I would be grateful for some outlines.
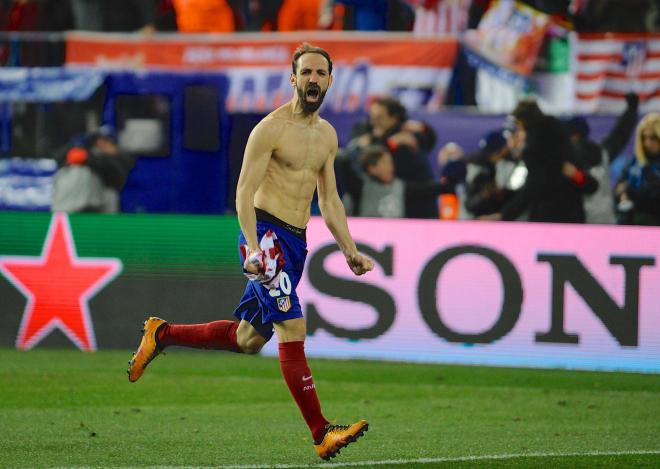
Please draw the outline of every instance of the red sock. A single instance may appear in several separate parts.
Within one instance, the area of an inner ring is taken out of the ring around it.
[[[322,414],[316,391],[314,382],[306,360],[303,341],[298,341],[294,342],[279,343],[279,354],[282,373],[293,397],[297,404],[311,432],[315,442],[319,442],[323,438],[325,426],[329,423]]]
[[[162,349],[171,345],[176,345],[197,348],[227,350],[239,353],[243,351],[238,347],[236,332],[239,323],[227,320],[220,320],[204,324],[181,325],[177,324],[166,324],[160,327],[157,332],[157,340],[158,346]]]

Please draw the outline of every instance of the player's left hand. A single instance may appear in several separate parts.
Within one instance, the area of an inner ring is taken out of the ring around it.
[[[348,264],[353,273],[357,275],[362,275],[369,271],[373,270],[374,264],[372,260],[365,256],[359,253],[355,253],[357,254],[347,255],[346,258]]]

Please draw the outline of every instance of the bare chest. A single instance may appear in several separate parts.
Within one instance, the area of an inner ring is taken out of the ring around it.
[[[318,172],[321,168],[332,150],[330,143],[320,130],[314,127],[294,126],[289,126],[285,131],[276,148],[273,154],[273,158],[277,165],[290,170],[301,170],[306,169]]]

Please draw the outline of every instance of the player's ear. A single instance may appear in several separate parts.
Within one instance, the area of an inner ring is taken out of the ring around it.
[[[332,85],[333,81],[333,75],[329,75],[328,88]]]
[[[291,85],[295,87],[296,85],[296,78],[295,74],[291,73],[290,77],[290,81]]]

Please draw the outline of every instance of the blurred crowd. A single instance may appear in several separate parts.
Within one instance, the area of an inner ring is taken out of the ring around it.
[[[381,96],[371,100],[366,118],[353,124],[348,143],[339,149],[335,163],[338,188],[348,216],[394,218],[528,221],[562,223],[660,225],[660,113],[650,113],[639,119],[639,96],[630,92],[626,97],[627,106],[603,138],[592,140],[588,120],[583,117],[560,118],[544,113],[533,98],[523,98],[502,124],[479,138],[478,150],[467,155],[458,143],[448,142],[434,155],[439,130],[420,120],[411,119],[404,105],[394,96]],[[75,137],[55,154],[60,168],[55,176],[53,210],[71,212],[90,211],[107,213],[120,211],[119,195],[135,162],[134,156],[120,147],[113,128],[101,127],[93,131]],[[632,154],[625,153],[631,138],[633,142]]]
[[[370,102],[367,118],[353,127],[348,144],[340,150],[336,162],[337,179],[349,216],[500,220],[524,220],[548,222],[641,224],[660,225],[660,114],[652,113],[638,120],[639,96],[629,93],[625,110],[604,140],[593,141],[586,118],[561,119],[544,113],[534,100],[523,99],[500,127],[480,137],[478,151],[467,155],[456,142],[443,146],[437,155],[431,154],[437,142],[436,130],[424,122],[410,119],[405,106],[394,97],[382,96]],[[253,31],[336,30],[386,31],[414,31],[422,35],[456,33],[476,27],[492,0],[50,0],[0,0],[0,31],[58,31],[69,30],[152,33],[162,31],[189,33]],[[117,145],[116,135],[100,130],[72,143],[59,156],[60,169],[56,183],[56,205],[66,211],[119,211],[118,196],[134,163]],[[556,18],[558,22],[582,31],[656,32],[660,30],[660,0],[525,0],[527,4]],[[69,197],[67,187],[82,187],[89,187],[87,199]],[[631,138],[635,141],[633,155],[621,155]],[[621,169],[613,175],[613,162]]]
[[[73,30],[119,32],[138,31],[148,33],[159,31],[176,31],[188,33],[251,31],[340,30],[387,31],[413,31],[423,34],[440,34],[461,32],[467,28],[474,28],[493,0],[0,0],[0,31],[54,31]],[[581,31],[653,32],[660,31],[660,0],[520,0]]]
[[[605,138],[600,141],[592,141],[587,120],[582,117],[561,119],[544,113],[533,99],[521,100],[501,128],[492,130],[481,138],[478,151],[467,156],[456,142],[445,145],[436,156],[440,172],[436,178],[430,167],[428,154],[436,139],[435,131],[423,122],[409,120],[402,104],[392,97],[377,98],[371,105],[368,119],[354,126],[350,142],[340,151],[335,168],[347,213],[354,216],[498,220],[524,220],[541,222],[660,225],[660,113],[649,113],[638,122],[638,95],[631,93],[626,96],[627,106]],[[611,164],[620,157],[626,160],[620,171],[611,179]],[[630,138],[634,138],[634,155],[621,155]]]

